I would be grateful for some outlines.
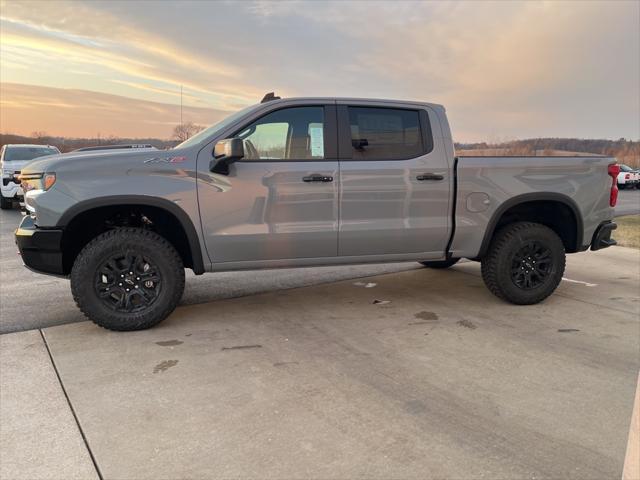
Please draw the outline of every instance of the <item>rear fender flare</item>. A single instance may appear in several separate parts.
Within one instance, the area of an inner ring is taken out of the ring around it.
[[[537,193],[522,194],[511,198],[502,203],[493,214],[487,226],[477,258],[480,258],[486,254],[498,224],[505,212],[518,205],[535,201],[550,201],[559,202],[570,208],[576,220],[576,246],[575,251],[579,251],[582,245],[584,228],[583,227],[583,219],[577,204],[569,197],[563,194],[550,192],[542,193]]]

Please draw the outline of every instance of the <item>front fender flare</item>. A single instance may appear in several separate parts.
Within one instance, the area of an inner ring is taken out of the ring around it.
[[[77,215],[92,209],[102,207],[122,205],[142,205],[154,207],[162,209],[173,215],[180,223],[187,237],[191,254],[193,265],[192,270],[198,275],[205,272],[202,250],[199,238],[193,222],[189,216],[180,206],[164,198],[140,195],[114,195],[85,200],[75,204],[65,211],[57,222],[56,227],[63,228],[71,222]]]

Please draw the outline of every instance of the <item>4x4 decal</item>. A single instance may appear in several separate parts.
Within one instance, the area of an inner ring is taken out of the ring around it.
[[[174,157],[155,157],[148,159],[143,162],[146,164],[151,164],[166,163],[171,164],[182,163],[187,160],[187,156],[176,156]]]

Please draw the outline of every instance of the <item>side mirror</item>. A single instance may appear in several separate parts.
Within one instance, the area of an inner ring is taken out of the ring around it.
[[[229,163],[244,157],[244,149],[243,140],[239,138],[229,138],[217,142],[214,148],[214,152],[213,154],[215,159],[225,159]]]
[[[226,175],[229,175],[229,165],[234,162],[244,157],[244,147],[243,140],[239,138],[229,138],[218,141],[215,145],[213,153],[214,160],[210,161],[210,171]]]

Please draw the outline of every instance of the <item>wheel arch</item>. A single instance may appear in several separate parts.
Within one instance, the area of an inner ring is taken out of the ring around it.
[[[504,202],[496,209],[487,225],[477,258],[481,258],[486,254],[492,239],[499,228],[507,224],[517,221],[536,221],[552,228],[562,239],[567,253],[574,253],[581,250],[584,229],[582,216],[578,206],[575,201],[566,195],[552,192],[540,193],[534,192],[513,197]],[[556,213],[558,215],[570,213],[572,220],[572,224],[563,226],[556,221],[556,217],[550,218],[545,221],[544,217],[534,215],[529,217],[525,214],[521,217],[509,221],[509,213],[517,214],[518,210],[525,211],[525,207],[535,210],[536,206],[560,206]]]
[[[163,212],[175,221],[180,227],[184,235],[187,251],[179,251],[185,262],[197,275],[205,273],[204,261],[198,235],[195,226],[188,214],[180,207],[173,202],[163,198],[140,195],[114,195],[85,200],[74,205],[65,211],[55,226],[65,231],[76,220],[94,211],[100,211],[110,207],[114,209],[132,207],[151,208]]]

